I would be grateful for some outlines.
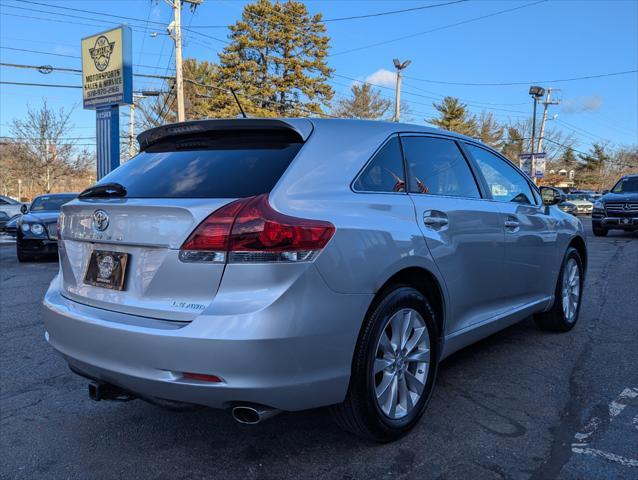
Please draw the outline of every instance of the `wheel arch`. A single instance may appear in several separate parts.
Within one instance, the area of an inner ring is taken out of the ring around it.
[[[440,340],[444,337],[446,302],[442,285],[435,275],[430,271],[422,267],[416,266],[410,266],[402,269],[396,272],[387,279],[377,290],[368,310],[367,314],[373,309],[387,291],[398,285],[405,285],[413,287],[425,296],[434,311],[438,333]]]
[[[584,274],[587,270],[588,261],[587,254],[587,248],[586,243],[583,237],[579,236],[574,236],[570,241],[568,247],[572,247],[576,249],[580,255],[583,266]]]

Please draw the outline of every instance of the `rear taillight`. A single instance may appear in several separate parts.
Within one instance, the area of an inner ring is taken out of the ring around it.
[[[268,194],[238,200],[227,205],[214,212],[201,223],[183,244],[180,251],[180,260],[187,262],[243,263],[248,262],[289,262],[310,261],[324,248],[334,233],[335,228],[330,222],[298,218],[282,214],[272,209],[268,202]]]

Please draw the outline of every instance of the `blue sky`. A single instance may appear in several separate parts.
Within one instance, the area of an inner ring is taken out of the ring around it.
[[[548,125],[576,137],[578,150],[587,150],[594,141],[608,141],[612,146],[638,144],[638,73],[553,83],[548,80],[598,75],[638,69],[638,1],[551,0],[546,2],[473,0],[450,5],[385,16],[326,23],[331,41],[329,63],[336,75],[332,84],[337,97],[347,95],[352,79],[363,79],[387,87],[382,93],[393,99],[392,58],[410,59],[412,63],[405,72],[403,98],[410,106],[413,123],[423,123],[435,114],[431,103],[448,94],[462,98],[474,113],[490,109],[500,121],[524,119],[531,115],[531,101],[527,93],[530,81],[539,81],[541,86],[560,88],[561,105],[550,110],[559,117]],[[114,25],[120,19],[44,6],[48,4],[136,18],[133,35],[134,63],[145,66],[134,68],[137,73],[170,74],[173,70],[172,43],[159,23],[169,23],[173,12],[163,0],[64,0],[32,0],[39,4],[0,0],[0,59],[7,63],[79,68],[80,39]],[[77,143],[91,143],[94,135],[95,112],[81,109],[81,90],[0,85],[0,136],[10,136],[9,122],[24,115],[27,104],[38,106],[44,97],[54,107],[74,108],[72,137],[84,137]],[[305,2],[312,13],[322,12],[327,19],[425,6],[450,1],[325,0]],[[193,14],[185,7],[183,17],[184,26],[223,25],[236,22],[246,1],[206,0]],[[80,84],[80,75],[60,72],[44,75],[35,71],[1,67],[0,78],[4,81]],[[184,53],[188,57],[216,61],[222,42],[186,31]],[[225,40],[228,32],[226,28],[196,29],[203,34]],[[134,78],[134,90],[157,88],[159,84],[152,80]],[[526,7],[455,26],[446,26],[522,6]],[[521,83],[517,85],[456,85],[466,83]],[[55,53],[59,56],[10,50],[14,48]],[[127,121],[128,108],[122,107],[122,122]]]

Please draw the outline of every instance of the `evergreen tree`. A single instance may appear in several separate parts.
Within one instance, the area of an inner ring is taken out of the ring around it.
[[[380,93],[377,89],[373,89],[370,84],[365,83],[361,84],[354,84],[351,88],[352,97],[339,100],[333,112],[334,115],[346,118],[371,119],[378,119],[384,116],[388,110],[392,105],[392,101],[388,99],[382,98]]]
[[[523,131],[514,125],[511,125],[506,128],[507,132],[507,137],[501,148],[501,153],[511,160],[516,164],[518,164],[518,156],[524,152],[525,144],[525,137]]]
[[[457,97],[446,96],[440,104],[432,104],[439,113],[439,117],[431,119],[430,123],[440,128],[470,136],[475,136],[477,133],[477,126],[476,119],[470,115],[465,104],[461,103]]]
[[[610,160],[610,156],[607,152],[605,146],[598,143],[594,143],[591,148],[589,154],[578,154],[579,158],[582,163],[577,170],[577,179],[580,185],[598,189],[600,186],[604,168],[606,167]]]
[[[560,158],[560,163],[566,167],[566,168],[573,167],[576,163],[577,160],[574,151],[571,147],[567,147],[569,148],[564,149],[563,153]]]
[[[483,111],[477,120],[477,136],[486,144],[496,149],[501,149],[504,143],[503,139],[505,127],[498,124],[494,118],[492,113]]]
[[[327,106],[333,95],[333,90],[327,82],[332,72],[326,62],[329,45],[329,37],[325,35],[326,30],[321,14],[311,16],[303,2],[291,0],[281,3],[268,0],[260,0],[245,6],[240,20],[230,27],[230,43],[220,55],[219,86],[234,89],[240,97],[248,114],[252,116],[306,116],[312,113],[321,113],[323,106]]]

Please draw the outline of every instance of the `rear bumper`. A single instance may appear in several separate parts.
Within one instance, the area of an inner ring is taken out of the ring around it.
[[[224,314],[214,315],[202,314],[188,324],[153,319],[114,312],[84,305],[65,298],[60,294],[57,277],[44,298],[46,335],[48,342],[63,355],[71,366],[91,377],[111,383],[138,395],[227,409],[235,403],[250,402],[284,410],[300,410],[338,403],[344,399],[349,381],[352,356],[362,320],[372,296],[336,294],[326,286],[313,265],[282,295],[268,306],[257,311],[246,311],[245,301],[242,314],[228,314],[228,301],[224,305]],[[213,383],[183,378],[184,371],[214,375],[223,379],[223,383]],[[212,305],[219,299],[223,302],[223,294],[219,293]]]

